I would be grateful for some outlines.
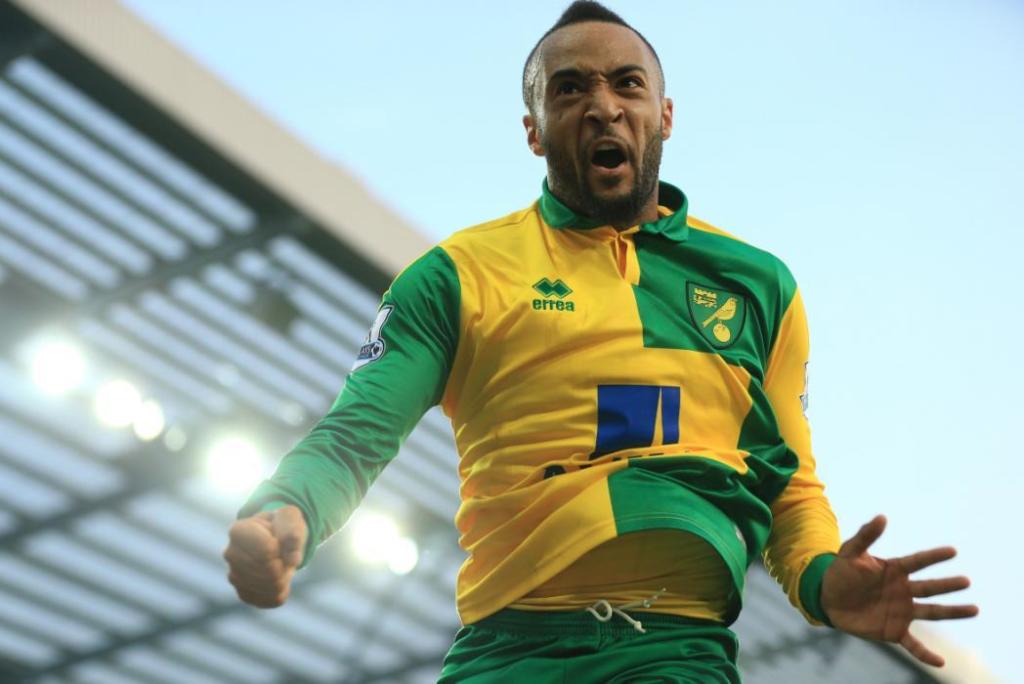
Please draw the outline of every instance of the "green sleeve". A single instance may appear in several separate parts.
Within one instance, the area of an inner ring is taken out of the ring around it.
[[[456,268],[446,252],[437,246],[405,269],[384,295],[376,321],[343,388],[327,415],[283,458],[272,477],[260,484],[239,512],[239,517],[249,516],[283,502],[296,505],[303,512],[310,532],[302,564],[307,564],[316,548],[344,524],[374,481],[427,410],[441,400],[458,342],[460,289]]]

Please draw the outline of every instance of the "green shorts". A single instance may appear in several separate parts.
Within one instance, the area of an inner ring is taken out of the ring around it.
[[[439,684],[514,684],[521,682],[528,684],[587,684],[664,682],[698,684],[740,684],[741,680],[736,664],[738,644],[733,632],[716,622],[652,613],[628,612],[635,619],[641,621],[646,633],[640,633],[618,615],[604,624],[586,611],[560,612],[532,612],[506,609],[458,631],[453,645],[444,660]]]

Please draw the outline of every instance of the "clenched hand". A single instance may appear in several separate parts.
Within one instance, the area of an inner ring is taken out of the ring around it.
[[[222,555],[229,566],[228,578],[242,601],[261,608],[274,608],[282,605],[288,598],[292,578],[302,559],[308,533],[304,518],[299,508],[290,505],[268,512],[264,512],[235,521],[229,531],[229,544]]]

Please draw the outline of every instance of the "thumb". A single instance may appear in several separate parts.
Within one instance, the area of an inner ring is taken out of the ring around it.
[[[301,562],[303,557],[308,533],[306,524],[301,510],[292,504],[272,511],[271,523],[273,535],[278,540],[280,556],[287,567],[296,568]]]
[[[858,532],[841,546],[839,555],[846,557],[854,557],[859,556],[867,552],[869,548],[881,535],[885,529],[887,521],[884,515],[877,515],[870,521],[862,526]]]

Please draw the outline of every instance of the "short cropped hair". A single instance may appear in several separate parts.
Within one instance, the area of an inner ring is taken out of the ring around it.
[[[537,75],[540,69],[539,62],[539,47],[547,37],[557,30],[572,25],[585,22],[602,22],[616,24],[630,29],[643,41],[654,57],[658,67],[660,93],[664,96],[665,80],[660,60],[654,48],[646,38],[617,14],[594,0],[575,0],[563,13],[553,26],[539,39],[529,54],[524,64],[522,79],[522,94],[524,103],[531,114],[535,114],[535,90]]]

